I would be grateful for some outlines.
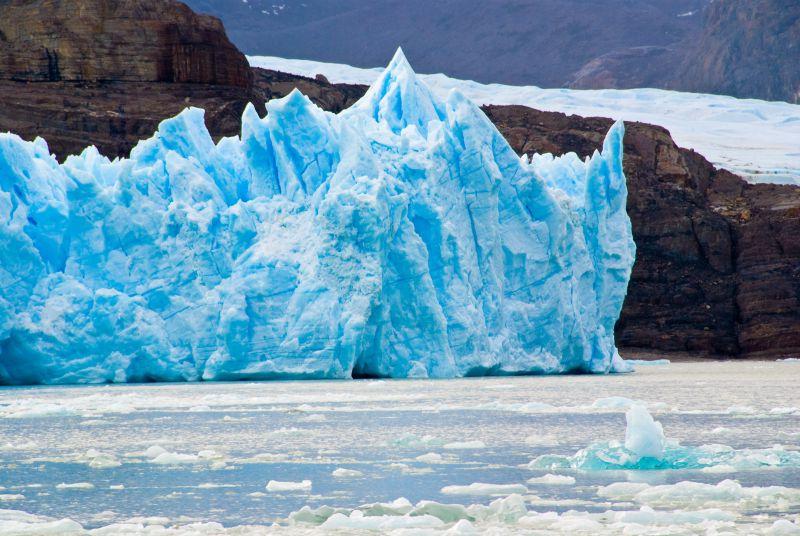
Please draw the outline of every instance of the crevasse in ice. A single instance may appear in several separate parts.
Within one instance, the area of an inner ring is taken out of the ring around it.
[[[584,162],[575,156],[519,158],[479,108],[454,90],[445,101],[434,98],[399,52],[360,102],[338,115],[323,112],[297,91],[269,103],[265,119],[248,107],[243,116],[241,135],[214,143],[204,124],[203,110],[191,108],[162,123],[153,137],[138,143],[128,159],[107,160],[93,147],[59,165],[41,138],[29,143],[12,134],[0,134],[0,384],[310,378],[385,377],[446,377],[489,374],[607,372],[621,366],[612,332],[622,304],[634,256],[622,166],[622,124],[612,127],[600,152]]]

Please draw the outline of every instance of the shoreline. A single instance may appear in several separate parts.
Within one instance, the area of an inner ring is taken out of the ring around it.
[[[800,358],[800,354],[796,353],[779,354],[772,356],[766,356],[762,355],[738,357],[718,355],[706,355],[698,352],[676,351],[659,351],[650,349],[632,348],[619,348],[620,355],[627,360],[634,360],[653,361],[662,359],[666,359],[673,363],[700,362],[775,362],[790,358]]]

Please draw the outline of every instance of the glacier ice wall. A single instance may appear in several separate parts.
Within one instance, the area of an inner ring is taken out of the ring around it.
[[[91,147],[59,166],[42,139],[27,143],[13,134],[0,134],[0,384],[261,379],[377,377],[450,377],[467,375],[611,371],[620,364],[613,336],[634,258],[622,163],[622,123],[611,128],[601,152],[583,162],[574,155],[518,157],[480,109],[456,91],[440,101],[420,82],[400,52],[359,103],[337,115],[322,111],[297,91],[269,103],[263,119],[250,107],[244,112],[241,136],[214,143],[205,127],[202,109],[190,108],[161,124],[153,137],[138,143],[128,159],[108,160]]]

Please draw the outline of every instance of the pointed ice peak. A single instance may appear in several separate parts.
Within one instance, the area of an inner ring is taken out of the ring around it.
[[[283,113],[300,113],[314,110],[319,108],[314,103],[297,88],[293,88],[286,96],[267,102],[266,107],[268,114]]]
[[[416,75],[401,47],[398,47],[393,56],[390,62],[385,69],[386,72],[392,72],[396,74],[401,73],[405,73],[414,78]]]
[[[366,93],[347,113],[367,114],[376,121],[387,123],[391,130],[398,133],[408,126],[416,126],[424,136],[427,132],[427,126],[430,121],[443,119],[445,115],[444,107],[433,95],[427,86],[419,79],[406,58],[401,48],[398,48],[388,66]]]
[[[213,158],[215,145],[205,125],[205,110],[195,107],[188,107],[175,116],[164,120],[159,124],[158,129],[153,137],[139,142],[131,151],[131,159],[138,160],[143,163],[152,163],[161,160],[167,152],[172,151],[184,157],[195,156],[201,163]]]

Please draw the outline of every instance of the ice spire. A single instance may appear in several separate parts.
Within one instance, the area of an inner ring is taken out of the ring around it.
[[[419,81],[402,50],[399,46],[391,61],[382,74],[359,101],[351,108],[352,112],[369,114],[375,121],[386,123],[395,134],[409,126],[416,126],[422,134],[426,134],[428,123],[433,120],[441,120],[445,117],[444,107],[432,94],[425,84]]]
[[[201,109],[190,109],[161,124],[155,136],[138,144],[128,159],[100,161],[92,150],[59,165],[42,140],[33,143],[0,133],[0,245],[0,286],[0,384],[253,379],[341,378],[354,376],[433,377],[609,370],[616,352],[613,329],[624,295],[634,256],[621,163],[622,125],[614,126],[601,154],[590,160],[535,159],[525,166],[481,110],[457,92],[437,101],[399,51],[357,106],[335,115],[320,110],[298,91],[268,104],[265,119],[247,107],[240,137],[225,138],[215,145],[205,126]],[[641,445],[631,438],[631,448],[640,455],[655,452],[648,433]],[[564,179],[575,187],[568,199],[557,192]],[[578,202],[578,184],[585,187],[585,203]]]

